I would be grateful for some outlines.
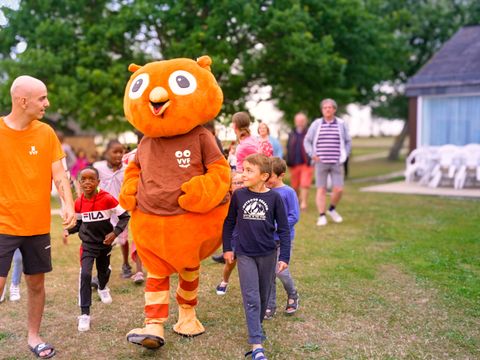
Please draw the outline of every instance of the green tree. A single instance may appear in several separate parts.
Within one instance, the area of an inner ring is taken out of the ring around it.
[[[388,32],[395,35],[395,39],[392,44],[392,48],[396,54],[391,65],[394,75],[386,84],[387,93],[380,89],[372,102],[375,114],[388,118],[405,120],[404,128],[393,144],[388,158],[394,160],[398,159],[400,150],[408,133],[408,125],[407,121],[408,111],[408,100],[404,95],[404,87],[408,79],[414,75],[440,48],[460,27],[471,24],[477,24],[479,20],[480,6],[477,0],[400,0],[396,1],[382,0],[373,0],[368,2],[370,11],[380,17],[384,18],[389,27]]]
[[[386,48],[391,38],[385,31],[385,26],[379,18],[371,15],[361,0],[295,1],[222,0],[164,1],[140,0],[129,3],[113,1],[22,1],[19,11],[4,9],[9,21],[0,34],[0,63],[10,80],[20,73],[28,72],[44,80],[49,87],[54,115],[62,122],[74,119],[85,128],[122,128],[122,98],[123,88],[129,75],[126,69],[130,62],[145,63],[153,58],[194,57],[209,53],[214,60],[213,68],[225,95],[224,115],[242,109],[252,89],[267,85],[271,86],[272,98],[288,117],[301,108],[317,116],[319,101],[325,97],[334,97],[344,104],[353,101],[368,101],[371,97],[373,84],[391,76]],[[27,49],[20,54],[13,51],[19,42],[27,43]],[[0,91],[5,95],[8,88],[5,84]]]
[[[224,93],[224,101],[223,114],[229,114],[244,109],[245,100],[249,93],[249,86],[259,78],[251,65],[251,54],[257,42],[256,37],[258,26],[254,21],[259,12],[261,1],[239,0],[235,1],[225,0],[207,1],[203,0],[181,1],[170,0],[161,2],[149,0],[139,0],[132,3],[129,7],[134,16],[142,19],[144,41],[154,46],[159,59],[166,59],[179,57],[194,58],[207,54],[213,59],[212,70]]]
[[[220,1],[197,0],[186,2],[171,0],[153,6],[151,1],[135,1],[132,5],[139,17],[143,18],[149,40],[158,44],[159,52],[166,58],[182,56],[196,57],[204,53],[210,54],[214,60],[213,69],[225,94],[224,113],[229,114],[244,108],[245,102],[252,90],[267,85],[271,87],[271,95],[288,120],[297,110],[304,109],[312,116],[318,114],[320,100],[325,97],[334,97],[344,104],[353,101],[367,102],[373,95],[373,85],[384,79],[392,78],[392,71],[389,65],[392,54],[387,47],[393,36],[386,32],[387,28],[382,19],[369,13],[363,1],[355,0],[302,1],[296,0],[258,1],[252,0]]]
[[[135,48],[139,42],[135,39],[142,22],[120,7],[109,1],[65,0],[60,1],[44,0],[42,1],[21,1],[18,11],[7,8],[1,8],[9,21],[0,32],[0,68],[3,74],[8,74],[8,81],[4,82],[0,88],[0,101],[2,110],[10,107],[8,92],[11,81],[18,75],[27,73],[39,78],[47,84],[52,107],[47,116],[51,119],[58,120],[60,126],[64,125],[71,119],[87,129],[104,130],[120,130],[126,128],[127,124],[123,119],[122,94],[129,75],[126,70],[130,61],[147,62],[144,53]],[[26,46],[25,51],[20,52],[16,49],[19,44]]]
[[[143,64],[149,61],[178,57],[195,58],[206,53],[213,58],[213,70],[225,94],[224,116],[243,109],[251,92],[263,86],[271,86],[271,97],[290,121],[296,111],[303,109],[312,117],[318,115],[320,99],[331,96],[344,105],[354,101],[366,103],[376,97],[375,84],[398,78],[400,65],[398,60],[399,52],[408,51],[399,44],[404,39],[395,32],[397,28],[393,24],[395,9],[386,7],[387,1],[347,0],[216,0],[168,1],[140,0],[133,1],[41,0],[22,0],[18,10],[2,9],[9,20],[0,33],[0,67],[7,80],[0,84],[1,106],[6,108],[8,86],[13,78],[22,73],[29,73],[44,80],[49,87],[52,105],[50,116],[58,119],[61,124],[73,118],[82,127],[100,130],[125,128],[122,105],[123,90],[129,76],[127,69],[129,63]],[[16,50],[19,43],[28,45],[23,53]]]
[[[276,1],[270,11],[268,23],[262,26],[261,38],[265,46],[265,53],[261,60],[267,81],[272,87],[272,94],[278,101],[278,105],[289,117],[300,108],[306,110],[310,116],[318,114],[320,100],[327,97],[334,98],[341,104],[345,105],[354,101],[366,103],[373,96],[373,85],[384,79],[390,79],[392,75],[389,63],[392,55],[388,47],[392,39],[392,35],[386,31],[386,26],[381,18],[371,15],[363,1],[348,0],[328,1]]]

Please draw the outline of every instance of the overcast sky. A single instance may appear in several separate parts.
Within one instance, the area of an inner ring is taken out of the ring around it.
[[[20,0],[0,0],[0,8],[3,7],[7,7],[15,9],[18,9],[19,4]],[[6,24],[6,19],[3,13],[3,12],[0,11],[0,26]]]

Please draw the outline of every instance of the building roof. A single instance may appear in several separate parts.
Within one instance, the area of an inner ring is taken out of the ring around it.
[[[480,25],[466,26],[457,31],[452,38],[445,43],[442,47],[413,77],[408,80],[406,87],[406,96],[413,96],[449,94],[463,94],[480,93]]]

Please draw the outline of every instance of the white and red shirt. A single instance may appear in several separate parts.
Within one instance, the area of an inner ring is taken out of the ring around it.
[[[113,170],[108,164],[107,160],[103,160],[94,163],[93,166],[98,170],[100,177],[100,188],[104,190],[109,193],[117,199],[118,199],[123,181],[126,166],[122,163],[119,169]]]
[[[102,249],[111,246],[103,244],[106,235],[113,231],[117,236],[123,232],[127,226],[130,216],[119,204],[117,200],[110,194],[103,190],[101,190],[90,199],[85,198],[83,194],[75,201],[75,212],[77,216],[77,223],[75,227],[69,230],[69,235],[78,232],[84,248]],[[117,216],[119,220],[115,227],[111,224],[110,220],[113,215]]]

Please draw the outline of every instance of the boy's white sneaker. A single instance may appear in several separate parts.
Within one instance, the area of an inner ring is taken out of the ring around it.
[[[21,296],[20,295],[20,289],[19,285],[14,285],[12,284],[9,289],[10,293],[9,297],[10,301],[16,301],[20,300]]]
[[[6,283],[3,290],[3,291],[0,295],[0,303],[4,301],[5,300],[6,288],[7,288],[6,285]]]
[[[84,315],[78,316],[78,331],[82,332],[91,330],[90,329],[90,316],[86,314],[82,314]]]
[[[335,223],[340,223],[344,220],[343,219],[338,212],[337,213],[335,209],[333,210],[328,210],[327,213],[332,219]]]
[[[228,283],[226,283],[222,281],[218,286],[217,284],[216,290],[216,294],[220,296],[222,296],[226,294],[228,286]]]
[[[106,288],[102,290],[98,289],[97,291],[99,295],[101,301],[105,304],[110,304],[112,303],[112,299],[110,293],[110,291],[108,287],[104,287]]]
[[[319,226],[323,226],[327,225],[328,222],[326,216],[324,215],[322,215],[318,217],[316,225]]]

